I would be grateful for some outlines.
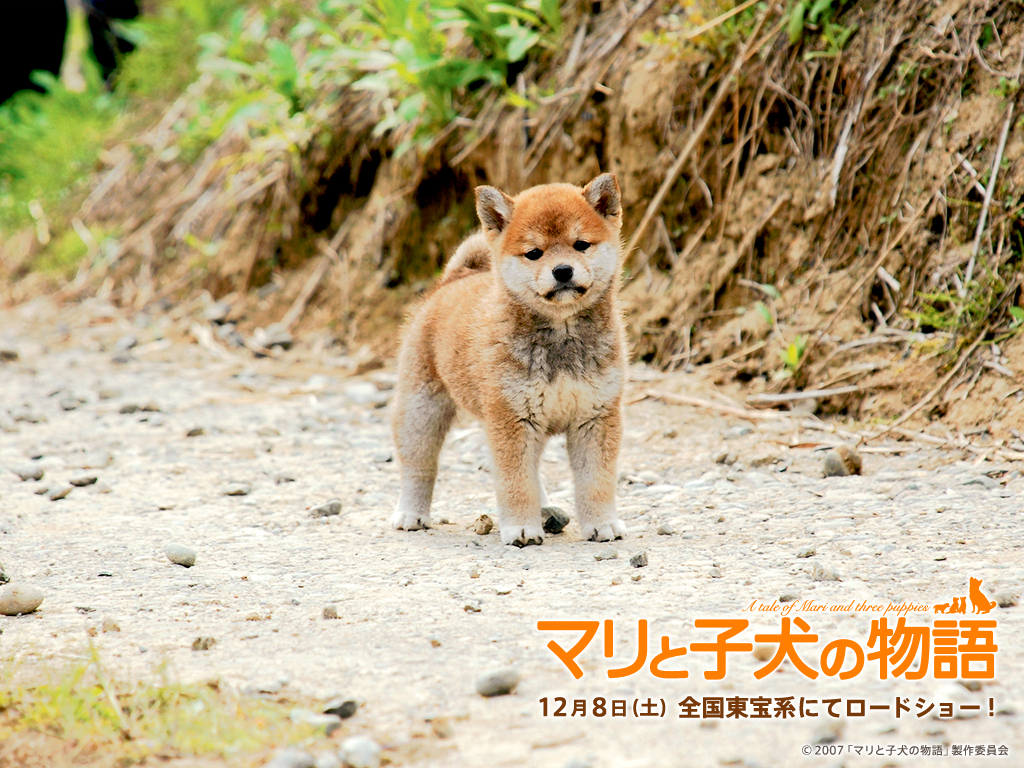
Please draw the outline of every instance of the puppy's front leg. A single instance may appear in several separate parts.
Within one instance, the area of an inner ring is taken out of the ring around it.
[[[487,432],[495,467],[500,537],[503,543],[521,547],[543,542],[543,525],[541,515],[541,503],[542,491],[538,474],[539,455],[543,448],[544,441],[533,425],[516,419],[511,413],[502,413],[496,418],[487,418]]]
[[[626,532],[626,528],[618,518],[615,503],[616,479],[616,464],[622,432],[622,420],[620,407],[614,407],[599,417],[570,428],[566,434],[569,459],[574,475],[576,506],[583,537],[595,541],[605,541],[621,538]]]

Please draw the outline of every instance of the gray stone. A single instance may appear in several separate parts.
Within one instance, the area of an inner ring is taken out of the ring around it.
[[[646,551],[641,551],[634,554],[630,557],[630,565],[635,568],[640,568],[648,566],[648,556]]]
[[[204,312],[204,318],[209,322],[219,324],[225,323],[231,310],[231,303],[222,300],[211,303]]]
[[[316,768],[315,762],[312,756],[305,752],[296,748],[288,748],[279,752],[268,762],[264,764],[264,768]]]
[[[798,595],[791,593],[787,593],[782,595],[778,598],[780,603],[789,603],[799,599]]]
[[[278,323],[274,323],[264,328],[257,328],[254,332],[253,338],[257,345],[269,349],[275,347],[279,347],[286,350],[291,348],[294,343],[294,338],[290,332],[282,325]]]
[[[132,414],[136,413],[139,409],[139,405],[132,403],[128,403],[123,405],[119,408],[119,414]]]
[[[826,454],[823,463],[823,477],[861,475],[863,465],[861,457],[855,448],[849,446],[841,445],[830,451]]]
[[[561,533],[568,524],[570,520],[569,514],[563,509],[557,506],[545,506],[541,510],[544,531],[551,534],[556,534]]]
[[[235,482],[228,485],[223,492],[223,495],[228,496],[247,496],[251,491],[251,487],[249,484],[242,482]]]
[[[599,561],[606,560],[616,559],[618,556],[616,551],[609,547],[602,550],[594,555],[595,559]]]
[[[76,410],[79,406],[83,405],[86,401],[76,396],[68,395],[69,396],[62,397],[59,403],[62,410],[68,412]]]
[[[337,499],[332,499],[310,510],[310,516],[314,518],[321,518],[340,515],[343,505],[341,501]]]
[[[44,600],[44,596],[41,590],[33,586],[25,584],[8,584],[0,593],[0,615],[13,616],[32,613],[37,610]]]
[[[1000,483],[992,478],[985,475],[982,475],[968,479],[961,484],[964,486],[981,486],[987,489],[995,489],[1000,487]]]
[[[804,547],[797,552],[796,557],[801,559],[813,557],[816,553],[815,548],[811,547]]]
[[[811,580],[822,582],[825,581],[842,581],[835,568],[816,561],[810,572]]]
[[[340,758],[334,752],[326,751],[322,751],[315,756],[314,768],[343,768],[343,764]]]
[[[1019,603],[1018,595],[1011,592],[1002,592],[995,595],[996,604],[1001,608],[1007,608],[1016,607]],[[0,571],[0,576],[2,576],[2,571]]]
[[[54,489],[48,494],[48,498],[52,501],[55,501],[64,499],[73,491],[73,486],[69,485],[65,486],[60,486]]]
[[[351,768],[379,768],[381,761],[381,747],[373,740],[364,736],[353,736],[343,740],[339,753],[344,763]]]
[[[324,714],[300,708],[297,708],[290,711],[290,718],[292,722],[306,724],[323,731],[328,737],[341,726],[341,720],[338,716],[331,714]]]
[[[164,547],[164,553],[171,562],[189,568],[195,564],[197,555],[196,551],[190,547],[179,543],[170,543]]]
[[[94,476],[78,476],[70,480],[70,485],[77,487],[86,487],[97,483],[98,478]]]
[[[520,676],[517,670],[510,668],[505,668],[487,672],[476,681],[476,691],[480,696],[491,697],[510,694],[514,692],[520,681]]]
[[[657,529],[657,535],[674,535],[675,530],[670,522],[665,521],[660,523]]]
[[[17,475],[23,481],[31,480],[36,481],[41,480],[44,476],[44,470],[40,467],[36,465],[25,465],[21,466],[9,467],[10,471]]]
[[[717,579],[722,578],[723,574],[719,567],[714,566],[709,569],[708,574],[711,578]]]
[[[331,714],[343,719],[347,719],[353,716],[358,710],[358,703],[354,700],[339,697],[329,701],[323,710],[324,714]]]
[[[201,426],[197,426],[192,428],[187,431],[185,436],[189,438],[194,437],[202,436],[206,434],[206,430]]]

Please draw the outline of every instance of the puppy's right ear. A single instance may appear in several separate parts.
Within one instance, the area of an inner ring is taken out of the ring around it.
[[[505,230],[512,217],[514,206],[512,198],[494,187],[488,186],[480,186],[475,188],[476,198],[476,209],[487,238],[490,242]]]

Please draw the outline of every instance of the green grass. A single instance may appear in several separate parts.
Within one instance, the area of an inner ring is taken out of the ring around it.
[[[0,678],[0,743],[21,733],[44,733],[69,743],[90,744],[103,753],[121,757],[127,765],[150,756],[212,756],[225,758],[260,754],[289,745],[313,747],[318,741],[329,747],[328,739],[309,725],[293,723],[289,716],[294,704],[238,696],[216,684],[181,684],[164,680],[150,683],[121,681],[108,674],[94,652],[89,661],[47,673],[44,681],[28,685],[16,683],[9,664]]]

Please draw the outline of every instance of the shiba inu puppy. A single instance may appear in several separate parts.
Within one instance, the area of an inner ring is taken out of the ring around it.
[[[401,470],[400,497],[391,525],[408,530],[428,527],[439,453],[457,410],[465,410],[483,422],[494,463],[501,542],[519,546],[543,543],[541,508],[549,502],[538,475],[543,446],[552,435],[564,433],[575,482],[575,507],[584,538],[598,542],[620,538],[625,532],[615,507],[616,463],[622,431],[621,405],[625,379],[625,335],[619,307],[621,195],[615,176],[603,173],[582,189],[569,184],[546,184],[526,190],[514,198],[488,185],[476,188],[476,207],[483,230],[464,241],[448,264],[437,288],[409,319],[400,351],[393,428]]]

